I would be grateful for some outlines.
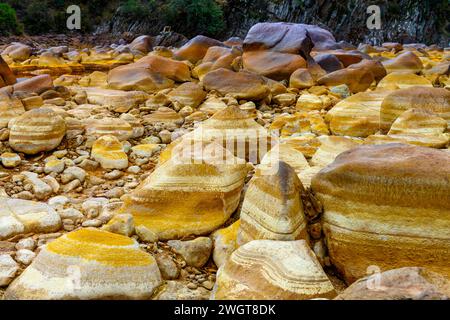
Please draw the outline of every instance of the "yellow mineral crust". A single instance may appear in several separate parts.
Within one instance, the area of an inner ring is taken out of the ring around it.
[[[320,171],[312,180],[312,189],[324,206],[323,227],[326,237],[331,261],[343,275],[346,281],[350,283],[361,277],[365,276],[369,266],[376,265],[382,270],[411,266],[425,267],[447,276],[450,276],[450,235],[448,231],[450,227],[450,155],[444,152],[428,148],[399,144],[386,144],[373,146],[362,146],[348,151],[338,156],[334,162]]]
[[[154,260],[147,254],[139,249],[136,243],[130,238],[116,234],[95,229],[81,229],[63,236],[47,245],[47,250],[52,253],[67,256],[74,256],[82,259],[95,261],[110,266],[141,266],[154,263]]]
[[[127,237],[92,228],[78,230],[66,234],[50,243],[42,249],[29,267],[10,285],[5,293],[6,299],[109,299],[150,299],[156,288],[162,283],[161,275],[153,257],[140,249],[138,243],[132,239]]]
[[[167,239],[180,238],[191,234],[199,235],[209,233],[220,227],[230,216],[238,206],[240,195],[249,167],[244,160],[235,157],[229,152],[216,143],[204,142],[198,150],[190,149],[173,152],[170,158],[158,166],[154,172],[132,193],[124,197],[124,204],[120,212],[133,214],[136,225],[143,225],[159,235],[159,239]]]

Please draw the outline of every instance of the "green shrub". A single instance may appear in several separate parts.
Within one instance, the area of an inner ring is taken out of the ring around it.
[[[22,31],[22,26],[18,23],[15,10],[5,3],[0,3],[0,35],[5,36],[12,34],[20,34]]]
[[[172,26],[175,31],[181,32],[187,35],[192,35],[203,34],[209,36],[217,36],[225,27],[222,8],[213,0],[170,0],[166,6],[164,16],[165,14],[166,23]]]
[[[25,30],[27,34],[33,35],[51,33],[54,29],[54,18],[51,11],[48,7],[46,2],[38,0],[32,0],[25,10],[25,14],[22,20],[25,26]]]
[[[121,3],[118,9],[118,13],[122,16],[126,17],[130,20],[139,19],[145,18],[151,14],[152,9],[154,9],[155,1],[148,1],[142,0],[144,1],[136,0],[126,0]]]

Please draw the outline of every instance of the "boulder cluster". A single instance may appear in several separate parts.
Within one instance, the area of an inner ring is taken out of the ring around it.
[[[337,42],[330,32],[314,25],[282,23],[259,23],[252,27],[244,40],[233,38],[224,42],[199,35],[178,48],[154,46],[152,36],[141,36],[132,41],[103,47],[74,48],[66,46],[35,48],[18,42],[0,47],[0,293],[0,299],[424,299],[450,299],[450,50],[432,45],[388,43],[378,46]]]

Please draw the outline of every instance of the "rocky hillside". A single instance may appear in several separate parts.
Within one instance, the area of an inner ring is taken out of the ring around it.
[[[249,28],[255,23],[261,21],[279,21],[298,22],[319,25],[333,31],[338,40],[344,40],[356,43],[371,41],[377,43],[394,39],[406,42],[438,43],[448,47],[449,37],[449,25],[445,18],[449,16],[449,4],[447,0],[399,0],[395,1],[351,0],[330,1],[326,0],[289,0],[285,1],[275,0],[228,0],[225,9],[227,20],[227,35],[235,35],[244,36]],[[367,7],[372,4],[380,5],[382,22],[381,30],[373,31],[367,30],[366,21],[369,16],[366,12]]]
[[[377,44],[395,39],[404,43],[419,42],[430,44],[435,43],[445,46],[449,46],[449,23],[447,18],[449,14],[449,4],[447,0],[413,0],[383,1],[363,0],[359,1],[349,0],[331,1],[325,0],[222,0],[220,2],[223,12],[225,27],[221,33],[214,36],[224,38],[235,36],[244,37],[251,26],[258,22],[267,21],[281,21],[313,24],[321,26],[333,32],[339,40],[345,40],[353,43],[366,42]],[[139,34],[156,34],[162,29],[164,23],[162,19],[154,19],[154,15],[130,22],[128,18],[123,16],[119,13],[114,15],[112,19],[102,24],[96,31],[101,32],[111,32],[116,34],[127,31]],[[381,30],[367,30],[366,21],[369,16],[366,12],[368,6],[374,4],[379,5],[381,10]],[[184,34],[187,32],[179,25],[174,31]]]

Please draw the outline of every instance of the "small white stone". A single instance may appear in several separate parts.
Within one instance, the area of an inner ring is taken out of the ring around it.
[[[25,249],[30,250],[34,250],[36,246],[36,243],[34,239],[30,238],[23,238],[25,239],[21,239],[15,246],[17,250]]]
[[[67,197],[63,196],[57,196],[50,198],[48,201],[48,205],[54,208],[61,208],[65,205],[70,201]]]
[[[15,260],[25,265],[29,265],[32,262],[36,255],[33,251],[26,249],[21,249],[16,252]]]
[[[130,166],[127,170],[127,172],[135,174],[139,173],[141,170],[142,169],[138,166]]]
[[[81,183],[85,181],[86,175],[87,175],[85,170],[81,168],[74,166],[66,168],[61,176],[61,179],[62,183],[67,183],[75,179],[78,179]]]
[[[92,220],[87,220],[82,223],[82,226],[85,227],[99,227],[104,223],[101,220],[97,219],[90,219]]]
[[[15,153],[10,153],[6,152],[8,153],[3,153],[0,157],[1,162],[5,168],[12,168],[17,166],[21,163],[21,159],[19,155]]]
[[[54,160],[51,160],[45,163],[44,172],[48,174],[51,173],[60,173],[64,171],[65,165],[64,161],[58,159]]]
[[[73,208],[69,208],[67,209],[61,210],[58,212],[62,220],[63,219],[69,219],[73,221],[75,221],[79,219],[83,219],[84,217],[84,216],[80,211]]]

